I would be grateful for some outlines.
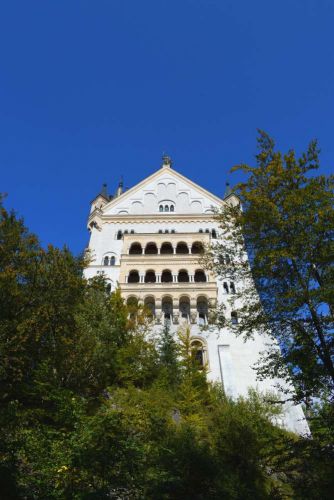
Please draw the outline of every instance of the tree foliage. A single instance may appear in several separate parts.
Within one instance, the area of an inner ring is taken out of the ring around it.
[[[237,310],[241,319],[234,330],[247,338],[255,331],[271,335],[279,344],[281,353],[274,347],[267,355],[259,368],[259,375],[288,377],[296,389],[295,400],[307,402],[314,398],[333,393],[334,381],[333,355],[334,351],[333,329],[334,293],[334,191],[334,176],[314,175],[319,166],[319,153],[316,141],[311,143],[306,151],[298,158],[293,150],[283,154],[275,150],[273,140],[262,131],[258,138],[259,151],[256,157],[256,166],[243,165],[233,168],[243,170],[248,176],[246,182],[237,185],[235,192],[238,196],[241,204],[227,204],[218,215],[225,242],[217,245],[209,257],[209,263],[223,279],[232,280],[237,284],[237,293],[231,296],[232,309]],[[223,258],[227,254],[232,258],[232,263]],[[250,267],[245,257],[247,253],[250,260]]]
[[[147,335],[148,318],[143,310],[128,310],[118,290],[109,295],[104,278],[85,280],[83,276],[85,261],[72,255],[68,249],[42,248],[37,238],[26,229],[22,220],[2,208],[0,219],[0,347],[1,351],[0,442],[0,492],[3,499],[108,499],[193,499],[314,498],[315,491],[325,499],[331,489],[330,462],[322,460],[320,465],[315,458],[320,449],[310,452],[310,441],[291,435],[271,423],[272,410],[257,394],[234,402],[226,398],[221,388],[208,385],[204,370],[200,370],[190,344],[190,330],[181,331],[177,340],[165,329],[156,341]],[[305,489],[305,471],[311,473]]]

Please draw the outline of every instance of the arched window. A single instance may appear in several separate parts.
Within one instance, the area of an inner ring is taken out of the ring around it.
[[[145,248],[145,254],[149,255],[158,254],[158,249],[156,243],[152,242],[151,242],[147,244]]]
[[[203,233],[203,229],[199,229],[199,233]]]
[[[104,260],[103,262],[104,266],[108,266],[109,262],[109,258],[110,257],[106,256],[105,255]]]
[[[136,297],[130,296],[132,297],[128,297],[127,302],[127,307],[129,312],[129,316],[131,320],[135,320],[137,315],[138,307],[138,300]]]
[[[160,254],[173,254],[173,249],[172,244],[168,242],[164,242],[161,247],[160,252]]]
[[[174,207],[172,204],[170,207],[170,212],[174,212]]]
[[[138,255],[142,254],[142,247],[140,243],[132,243],[129,250],[129,254],[132,255]]]
[[[179,310],[181,318],[185,319],[188,321],[189,321],[190,313],[190,301],[189,297],[185,296],[183,297],[181,297],[179,301]]]
[[[128,283],[139,283],[140,279],[139,278],[139,274],[137,270],[131,270],[128,276]]]
[[[121,240],[123,235],[121,230],[120,229],[117,233],[117,240]]]
[[[149,315],[153,317],[155,316],[155,298],[150,296],[151,297],[146,297],[144,301],[144,305]]]
[[[165,231],[165,234],[168,234],[169,232],[169,230],[167,228]]]
[[[191,343],[192,354],[195,361],[199,368],[201,369],[205,366],[206,362],[206,354],[203,343],[199,340],[195,339]]]
[[[232,294],[235,294],[236,292],[235,286],[234,282],[230,282],[230,289]]]
[[[125,229],[124,234],[128,234],[128,230],[126,230]]]
[[[111,256],[110,259],[110,266],[114,266],[115,264],[115,256]]]
[[[164,270],[161,275],[161,282],[164,283],[168,283],[173,281],[173,277],[171,271],[169,270]]]
[[[172,234],[175,234],[175,230],[173,228],[171,231]]]
[[[177,245],[176,250],[176,254],[188,254],[189,252],[189,250],[187,244],[183,242],[179,242]]]
[[[196,270],[194,276],[194,281],[197,282],[206,282],[207,280],[205,272],[202,270]]]
[[[162,234],[163,232],[164,231],[160,229],[158,232],[160,233],[158,234]]]
[[[156,281],[156,276],[154,271],[152,270],[147,270],[145,276],[145,283],[155,283]]]
[[[165,212],[169,212],[169,206],[167,205],[165,205],[164,210]]]
[[[162,300],[162,312],[164,317],[164,321],[165,325],[170,325],[172,320],[173,309],[173,305],[172,298],[170,297],[163,297]]]
[[[162,212],[163,212],[164,208],[163,210],[163,205],[160,205],[159,207],[159,211]]]
[[[207,229],[206,228],[205,233],[210,233],[209,229]]]
[[[207,298],[202,296],[203,297],[198,297],[197,302],[198,323],[200,325],[204,325],[207,323],[208,313],[208,303]]]
[[[225,282],[223,284],[224,291],[228,294],[229,293],[229,289],[228,284],[229,283]]]
[[[187,270],[180,270],[178,274],[178,282],[180,283],[189,282],[189,275]]]
[[[217,238],[217,234],[215,229],[213,229],[211,233],[212,234],[212,238],[215,239]]]
[[[110,294],[111,292],[111,283],[108,283],[106,286],[106,292]]]
[[[202,243],[200,242],[194,242],[192,245],[191,249],[191,253],[194,254],[202,254],[204,252],[204,248]]]
[[[238,324],[238,316],[236,312],[234,311],[232,312],[231,313],[231,319],[232,325],[234,325]]]
[[[136,232],[133,230],[131,230],[130,233],[133,234]]]

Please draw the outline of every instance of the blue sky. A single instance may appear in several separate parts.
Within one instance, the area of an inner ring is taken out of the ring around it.
[[[78,254],[88,243],[86,223],[90,202],[105,181],[113,192],[121,175],[129,187],[159,168],[163,151],[171,155],[176,169],[218,195],[223,195],[227,178],[233,183],[239,180],[238,175],[229,176],[228,171],[235,163],[251,163],[256,149],[256,128],[262,128],[274,137],[280,149],[294,148],[300,153],[312,138],[318,138],[321,149],[322,173],[332,173],[334,161],[333,119],[334,101],[334,2],[330,0],[168,0],[22,1],[10,0],[0,5],[0,146],[1,192],[7,192],[6,206],[14,208],[25,220],[30,229],[38,234],[43,244],[67,245]]]

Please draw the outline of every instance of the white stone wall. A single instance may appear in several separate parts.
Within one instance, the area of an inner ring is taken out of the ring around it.
[[[150,234],[152,242],[159,231],[174,230],[182,242],[182,234],[195,233],[215,230],[219,236],[219,228],[212,215],[212,208],[224,203],[208,193],[168,168],[164,167],[145,182],[140,183],[117,200],[113,200],[98,210],[91,212],[89,221],[91,232],[89,247],[92,259],[90,266],[85,270],[85,276],[89,278],[103,272],[115,289],[120,278],[120,269],[124,239],[117,239],[118,231],[133,231],[137,234]],[[256,388],[260,391],[276,391],[274,380],[257,381],[254,366],[258,360],[261,351],[265,350],[269,339],[254,332],[254,339],[246,342],[235,336],[230,329],[219,330],[210,328],[204,332],[198,325],[191,324],[191,336],[203,339],[207,348],[208,380],[224,384],[225,392],[233,397],[246,396],[249,388]],[[300,407],[285,405],[285,411],[280,423],[290,430],[301,434],[310,432]],[[223,280],[217,279],[218,301],[226,304],[226,313],[229,317],[231,312],[228,302],[228,296],[223,288]],[[103,266],[103,260],[106,255],[115,257],[115,266]],[[174,212],[160,212],[159,206],[174,206]],[[157,332],[163,326],[155,326]],[[166,233],[166,242],[170,238]],[[177,325],[171,326],[176,331]],[[243,285],[235,283],[236,287]],[[96,223],[97,227],[91,225]]]

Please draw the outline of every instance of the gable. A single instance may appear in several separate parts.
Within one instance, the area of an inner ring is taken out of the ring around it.
[[[164,167],[159,170],[108,204],[103,209],[103,214],[108,215],[137,214],[153,214],[167,211],[171,211],[177,214],[195,214],[212,213],[212,207],[218,208],[221,204],[222,200],[194,183],[174,170],[168,167]]]

